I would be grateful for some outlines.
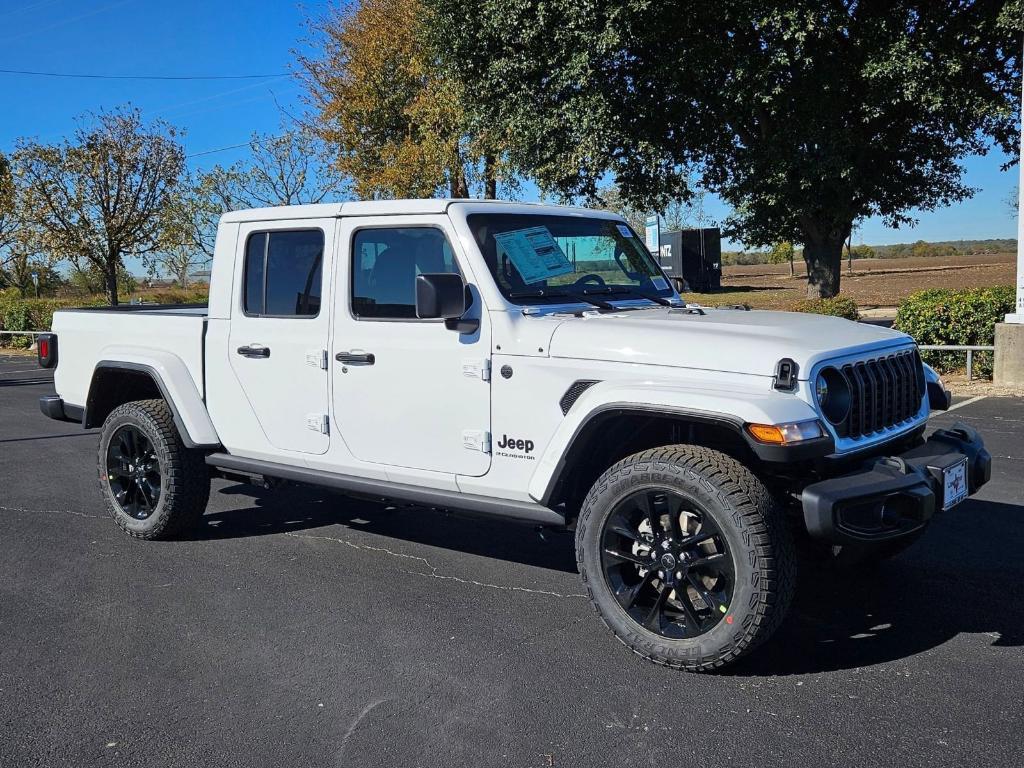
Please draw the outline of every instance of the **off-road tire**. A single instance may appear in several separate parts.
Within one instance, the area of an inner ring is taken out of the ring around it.
[[[131,537],[150,540],[177,538],[194,529],[205,510],[210,493],[210,480],[203,454],[184,445],[167,403],[160,399],[127,402],[113,410],[104,422],[100,436],[98,455],[98,471],[101,494],[116,524]],[[111,439],[119,428],[126,425],[134,426],[142,432],[153,446],[159,463],[161,484],[159,498],[152,513],[144,520],[136,520],[125,513],[115,498],[107,476],[107,452]]]
[[[766,640],[778,628],[786,614],[794,592],[796,563],[793,541],[779,508],[761,481],[735,459],[708,448],[686,445],[674,445],[652,449],[627,457],[609,468],[594,484],[583,503],[577,524],[576,549],[578,568],[594,609],[617,638],[639,656],[661,665],[696,672],[714,671],[730,664]],[[733,558],[735,573],[734,591],[730,607],[719,623],[702,635],[686,639],[671,639],[648,630],[627,615],[607,585],[601,560],[602,532],[604,523],[620,501],[644,487],[666,488],[690,498],[710,515],[726,539]]]

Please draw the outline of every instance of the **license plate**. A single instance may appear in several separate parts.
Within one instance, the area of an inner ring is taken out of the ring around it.
[[[948,510],[965,499],[968,494],[966,472],[967,462],[966,459],[956,465],[943,469],[944,500],[943,509]]]

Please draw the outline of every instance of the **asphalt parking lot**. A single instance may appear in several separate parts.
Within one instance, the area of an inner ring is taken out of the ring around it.
[[[104,514],[95,486],[95,433],[42,417],[35,401],[52,390],[51,376],[29,358],[0,355],[0,766],[350,766],[909,765],[1019,764],[1024,750],[1024,482],[1024,399],[985,398],[933,419],[936,426],[962,419],[981,430],[995,459],[993,480],[978,496],[935,521],[928,536],[900,557],[870,572],[840,575],[818,571],[803,579],[793,614],[774,641],[725,675],[698,676],[664,670],[634,657],[607,632],[583,598],[567,535],[543,541],[529,528],[376,505],[310,489],[259,490],[217,480],[203,527],[190,541],[147,543],[126,538]]]

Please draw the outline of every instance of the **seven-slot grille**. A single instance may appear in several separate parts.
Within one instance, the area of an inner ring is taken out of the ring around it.
[[[843,365],[841,369],[849,383],[851,391],[851,407],[847,418],[835,427],[839,436],[857,438],[887,429],[914,417],[919,411],[925,391],[924,375],[921,360],[917,350],[913,349],[868,360]]]

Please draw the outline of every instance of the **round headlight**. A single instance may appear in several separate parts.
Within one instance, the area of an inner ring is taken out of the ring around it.
[[[839,369],[830,366],[821,370],[816,379],[815,386],[815,392],[819,408],[828,421],[836,425],[842,423],[849,413],[851,402],[851,393],[849,384],[844,375]]]
[[[815,389],[817,400],[820,406],[824,408],[828,400],[828,395],[829,391],[827,378],[825,377],[823,373],[819,373],[816,382]]]

